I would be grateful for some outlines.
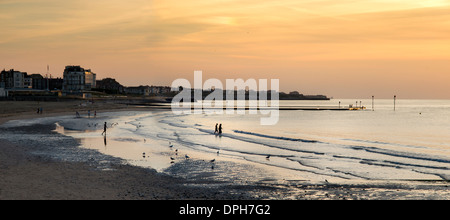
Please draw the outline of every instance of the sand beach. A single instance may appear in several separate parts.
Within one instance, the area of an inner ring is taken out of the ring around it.
[[[449,182],[445,180],[383,180],[334,182],[330,181],[312,182],[299,179],[295,180],[291,179],[247,181],[237,181],[220,178],[207,170],[195,170],[197,177],[207,176],[209,178],[191,178],[188,172],[195,172],[185,167],[194,164],[208,164],[203,160],[193,159],[175,164],[164,172],[148,167],[137,166],[120,158],[103,154],[97,150],[80,147],[81,142],[76,138],[56,132],[57,125],[51,118],[66,117],[75,117],[75,111],[80,112],[85,117],[88,110],[95,111],[103,117],[113,118],[110,112],[149,111],[149,109],[118,104],[114,104],[104,101],[98,101],[93,104],[77,101],[51,103],[47,102],[40,103],[30,102],[2,102],[0,107],[1,123],[0,133],[0,200],[29,199],[44,200],[63,199],[78,199],[147,200],[183,200],[190,199],[213,200],[270,199],[279,200],[354,200],[367,199],[371,200],[412,199],[450,199]],[[42,123],[27,124],[22,122],[28,119],[38,120],[42,118]],[[43,106],[43,114],[36,114],[37,105]],[[171,175],[171,174],[187,173],[187,175]],[[220,172],[219,165],[214,171]],[[132,140],[119,140],[125,142]]]
[[[94,152],[83,152],[90,155],[87,161],[82,159],[78,162],[70,162],[53,159],[44,154],[35,152],[42,152],[52,147],[65,147],[77,152],[77,141],[70,138],[61,138],[58,143],[49,143],[45,146],[40,143],[25,142],[13,143],[0,138],[0,200],[30,199],[35,200],[79,200],[104,199],[111,200],[162,199],[166,200],[181,199],[248,199],[259,198],[254,196],[265,190],[268,196],[272,191],[273,187],[268,186],[226,187],[215,187],[215,183],[196,183],[194,184],[211,184],[212,188],[185,186],[192,183],[185,180],[158,173],[154,170],[125,164],[120,159],[103,156]],[[112,111],[143,110],[139,108],[131,108],[125,105],[100,102],[86,107],[85,102],[73,101],[69,102],[40,103],[44,110],[44,114],[37,114],[35,110],[39,104],[35,102],[2,102],[0,109],[0,124],[12,120],[23,120],[44,117],[54,117],[64,115],[75,115],[75,111],[86,113],[87,109],[96,109],[98,113]],[[55,124],[40,124],[37,125],[0,129],[3,135],[10,133],[20,133],[24,135],[43,134],[54,134]],[[104,161],[108,161],[108,169],[99,169],[98,166],[104,166]]]
[[[47,148],[45,146],[28,143],[24,146],[8,142],[9,141],[0,138],[0,200],[21,199],[109,199],[247,199],[253,198],[248,192],[253,190],[236,190],[243,192],[232,195],[229,190],[207,190],[203,188],[185,187],[186,181],[159,174],[153,170],[123,164],[113,158],[108,158],[112,161],[110,172],[95,168],[99,161],[79,162],[67,162],[50,159],[44,155],[30,154],[32,150]],[[68,115],[75,115],[76,111],[85,112],[89,109],[95,109],[98,113],[109,111],[143,110],[139,108],[131,108],[123,104],[112,104],[108,102],[100,102],[93,104],[82,101],[70,101],[66,102],[2,102],[0,109],[0,124],[12,120],[23,120],[35,118]],[[34,125],[10,129],[1,129],[2,134],[10,132],[14,133],[19,132],[25,135],[32,135],[36,133],[51,133],[55,125]],[[61,145],[75,148],[78,143],[74,140],[62,140]],[[43,114],[36,114],[37,106],[43,106]]]

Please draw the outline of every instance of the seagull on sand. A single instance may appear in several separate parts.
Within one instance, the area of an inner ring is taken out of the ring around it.
[[[187,155],[185,155],[185,159],[189,159],[190,157]]]
[[[266,158],[266,159],[270,159],[271,154],[270,156],[269,154]]]
[[[173,143],[172,145],[170,141],[169,143],[169,147],[172,148],[173,147]]]
[[[216,162],[215,161],[215,159],[209,161],[212,163]]]
[[[171,157],[170,158],[172,161],[176,159],[172,157]]]

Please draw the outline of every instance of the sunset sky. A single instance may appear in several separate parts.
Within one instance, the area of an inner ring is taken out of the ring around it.
[[[280,91],[288,92],[295,90],[305,94],[323,94],[337,98],[369,98],[373,95],[382,98],[389,98],[395,95],[404,98],[450,99],[450,0],[283,0],[191,0],[187,1],[163,0],[66,0],[0,0],[0,69],[15,69],[30,73],[46,73],[49,64],[52,76],[61,77],[65,65],[80,65],[97,73],[97,79],[113,77],[126,86],[149,85],[170,85],[177,77],[192,80],[194,70],[203,70],[203,79],[218,78],[224,82],[226,78],[280,79]]]

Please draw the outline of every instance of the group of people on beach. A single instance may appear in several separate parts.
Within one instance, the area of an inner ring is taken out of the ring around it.
[[[220,134],[218,135],[222,134],[222,124],[218,125],[218,124],[217,122],[215,126],[215,130],[214,134]]]
[[[91,110],[88,110],[88,118],[90,118],[91,114]],[[97,113],[95,109],[94,114],[94,118],[96,118]]]
[[[77,110],[76,113],[76,118],[81,118],[81,116]],[[91,110],[88,110],[88,118],[91,118]],[[94,112],[94,118],[96,118],[97,114],[96,109]]]
[[[102,133],[102,135],[106,136],[107,126],[107,122],[105,122],[104,125],[104,129]],[[76,118],[81,118],[81,116],[77,110],[76,113]],[[92,117],[91,116],[91,110],[88,110],[88,118]],[[94,113],[94,117],[95,119],[97,115],[97,111],[95,109]]]

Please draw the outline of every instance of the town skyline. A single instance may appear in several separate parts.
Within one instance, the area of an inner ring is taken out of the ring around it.
[[[3,72],[7,71],[16,72],[20,72],[25,74],[30,78],[37,75],[42,76],[43,79],[59,79],[63,80],[65,78],[64,75],[65,72],[68,67],[74,67],[81,68],[83,72],[84,71],[86,70],[88,72],[94,75],[91,81],[93,80],[94,82],[94,88],[95,86],[95,81],[98,81],[109,79],[117,80],[105,74],[102,74],[103,78],[97,78],[97,73],[92,71],[91,68],[87,69],[80,65],[66,65],[63,74],[59,74],[56,76],[49,71],[50,68],[48,64],[47,67],[48,72],[44,73],[34,72],[22,71],[18,69],[11,68],[9,69],[3,68]],[[129,85],[123,84],[117,81],[117,82],[121,84],[121,86],[128,87],[140,87],[147,86],[152,87],[150,86],[163,87],[169,87],[172,85],[160,85],[148,83],[144,83],[140,82],[142,84],[136,85]],[[291,91],[279,91],[282,92],[289,93],[293,92],[297,92],[298,94],[298,90],[295,90]],[[21,86],[24,88],[27,87],[25,83],[25,86]],[[316,95],[321,95],[319,94],[313,94]],[[32,86],[29,87],[32,88]]]
[[[60,92],[61,96],[72,95],[84,97],[86,93],[98,92],[102,91],[106,94],[114,94],[141,95],[145,96],[170,93],[171,88],[168,86],[143,85],[135,86],[124,86],[111,77],[106,77],[101,79],[97,79],[97,74],[90,69],[86,69],[81,66],[70,65],[65,67],[64,72],[62,77],[53,77],[52,74],[47,73],[45,74],[24,72],[16,69],[11,69],[7,70],[3,69],[0,73],[0,97],[7,97],[9,92],[25,92],[29,94],[41,94],[45,91],[47,95],[53,92]]]
[[[8,33],[0,37],[0,68],[10,69],[45,74],[49,64],[52,76],[61,77],[65,65],[79,65],[88,67],[99,74],[98,78],[113,77],[125,85],[139,85],[142,81],[161,85],[169,85],[177,78],[192,79],[192,71],[202,70],[205,78],[229,79],[280,79],[280,91],[299,91],[308,94],[324,94],[337,98],[364,98],[371,97],[390,98],[395,94],[402,98],[417,99],[450,99],[450,88],[447,84],[450,80],[450,26],[446,23],[450,18],[450,0],[418,0],[314,1],[227,0],[197,0],[182,2],[172,0],[92,1],[83,0],[71,1],[44,0],[39,2],[27,0],[5,0],[0,3],[0,27],[3,33]]]
[[[183,94],[195,94],[196,98],[202,97],[202,100],[217,91],[221,91],[223,100],[233,97],[235,100],[240,99],[251,100],[259,97],[263,93],[271,96],[262,98],[271,100],[274,98],[282,100],[331,100],[325,95],[317,94],[313,95],[303,94],[296,91],[291,91],[288,93],[278,91],[278,85],[275,85],[258,87],[255,80],[245,82],[242,80],[232,81],[233,89],[225,88],[221,85],[217,84],[204,87],[203,82],[201,88],[196,87],[196,83],[192,86],[184,87],[180,85],[173,84],[169,86],[142,85],[138,86],[124,86],[113,78],[109,77],[98,80],[97,75],[91,70],[78,65],[70,65],[65,67],[63,77],[59,77],[53,78],[51,74],[47,73],[44,75],[37,73],[30,74],[13,69],[7,70],[3,69],[0,73],[0,99],[17,99],[40,100],[57,100],[56,95],[59,97],[78,98],[108,97],[111,95],[118,95],[129,98],[139,96],[144,98],[152,96],[165,97],[166,100],[158,100],[161,102],[167,102],[182,91],[187,89],[191,92]],[[47,72],[49,72],[49,66],[47,66]],[[194,100],[191,98],[185,98],[185,99]]]

